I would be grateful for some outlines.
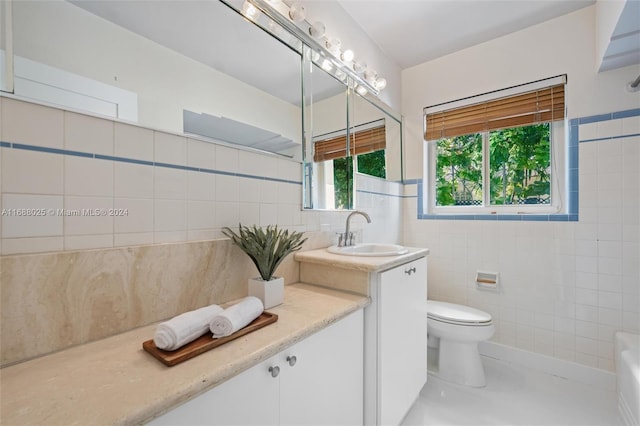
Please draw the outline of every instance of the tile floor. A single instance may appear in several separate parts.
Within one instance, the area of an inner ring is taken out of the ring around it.
[[[609,391],[546,374],[491,358],[483,357],[483,361],[487,378],[487,386],[481,389],[469,388],[445,382],[430,374],[429,378],[418,399],[403,421],[403,426],[426,425],[529,425],[562,426],[577,425],[618,426],[623,424],[617,409],[617,397],[615,391]]]

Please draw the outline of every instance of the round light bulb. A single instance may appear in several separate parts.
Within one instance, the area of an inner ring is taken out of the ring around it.
[[[360,61],[355,61],[353,64],[353,68],[356,73],[362,73],[366,68],[366,63],[358,62]]]
[[[358,85],[355,88],[355,90],[359,95],[364,96],[368,93],[367,89],[365,87]]]
[[[378,77],[375,83],[375,87],[379,90],[383,90],[386,86],[387,84],[387,80],[385,78],[381,77],[379,79]]]
[[[346,49],[341,55],[341,59],[346,62],[351,62],[354,58],[354,53],[352,50],[348,49]]]
[[[377,75],[376,71],[368,69],[364,71],[364,79],[368,82],[372,84],[376,81]]]
[[[289,10],[289,16],[292,21],[296,22],[300,22],[304,20],[305,18],[305,10],[304,6],[297,2],[292,4]]]
[[[325,33],[326,29],[325,25],[321,22],[319,21],[315,21],[309,28],[309,33],[312,37],[317,38],[321,38]]]
[[[338,52],[341,46],[341,42],[340,39],[336,38],[330,38],[325,42],[326,48],[333,53],[334,53]]]

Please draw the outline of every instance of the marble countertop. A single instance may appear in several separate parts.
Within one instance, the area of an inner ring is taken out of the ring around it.
[[[330,253],[325,248],[302,252],[298,252],[294,255],[296,261],[312,263],[345,269],[349,269],[367,272],[378,272],[390,269],[428,255],[430,249],[407,247],[408,253],[402,255],[392,256],[349,256]]]
[[[350,313],[369,305],[369,297],[299,283],[285,286],[285,300],[283,304],[268,310],[280,316],[277,322],[175,366],[168,368],[142,349],[142,342],[152,338],[156,324],[140,328],[115,336],[0,369],[0,423],[4,425],[40,424],[45,425],[137,424],[144,423],[279,352]]]

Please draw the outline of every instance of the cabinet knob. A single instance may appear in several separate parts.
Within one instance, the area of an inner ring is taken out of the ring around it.
[[[412,267],[404,271],[406,275],[411,275],[411,274],[416,272],[416,268],[414,267]]]
[[[288,365],[293,366],[295,365],[297,361],[297,357],[295,356],[287,356],[286,361],[290,364]]]
[[[272,377],[274,378],[278,376],[280,372],[280,368],[277,366],[272,366],[271,368],[270,366],[268,371],[270,372]]]

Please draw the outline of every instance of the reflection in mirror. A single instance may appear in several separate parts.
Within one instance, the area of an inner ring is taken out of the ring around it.
[[[205,136],[236,144],[228,134],[237,133],[242,145],[274,151],[284,146],[282,154],[301,160],[301,109],[300,54],[269,35],[220,1],[102,0],[13,1],[13,33],[15,64],[15,95],[117,118],[176,133],[185,133],[183,118],[187,112],[208,119],[193,128],[207,129],[222,128],[225,139],[209,131]],[[259,130],[265,130],[256,141],[246,141],[257,134]],[[274,144],[270,147],[268,140],[273,138]]]
[[[305,135],[312,135],[311,139],[305,136],[305,208],[320,209],[355,209],[355,193],[357,174],[364,174],[382,179],[393,180],[401,180],[401,122],[383,110],[380,106],[334,79],[336,90],[341,90],[340,94],[317,102],[314,97],[317,91],[311,89],[305,103]],[[327,74],[305,59],[305,69],[310,68],[310,73],[304,73],[305,93],[317,80],[317,73],[326,78]]]
[[[401,160],[401,122],[389,114],[367,97],[360,96],[355,90],[350,98],[349,122],[350,130],[350,142],[353,159],[358,173],[398,182],[402,179]]]
[[[306,50],[305,55],[303,76],[305,100],[304,107],[305,135],[305,146],[304,207],[312,209],[347,209],[352,207],[352,171],[337,164],[335,160],[340,158],[339,150],[344,152],[347,140],[345,130],[347,126],[347,86],[330,75],[310,60],[311,53]],[[331,146],[331,150],[319,150],[318,146],[325,140],[337,138],[339,139]]]

